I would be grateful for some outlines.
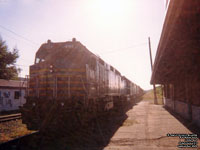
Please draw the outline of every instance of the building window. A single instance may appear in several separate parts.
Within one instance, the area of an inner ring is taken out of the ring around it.
[[[20,99],[18,98],[22,95],[20,95],[20,91],[15,91],[14,98],[15,99]]]

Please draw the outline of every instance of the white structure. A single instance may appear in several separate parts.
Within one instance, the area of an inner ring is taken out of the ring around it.
[[[6,111],[15,110],[19,109],[19,106],[22,106],[26,101],[25,96],[25,92],[27,84],[26,81],[8,80],[0,79],[0,112],[2,111]]]

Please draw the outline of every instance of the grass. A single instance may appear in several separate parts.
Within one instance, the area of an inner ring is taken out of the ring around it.
[[[153,89],[152,89],[148,91],[143,95],[142,99],[146,101],[150,101],[151,104],[155,103],[154,102],[154,93]],[[162,90],[161,86],[157,86],[159,87],[156,87],[156,92],[158,104],[161,105],[163,104],[162,99]]]
[[[133,120],[132,118],[132,120],[128,119],[126,120],[125,121],[122,126],[130,126],[134,124],[138,124],[138,121],[137,120]]]

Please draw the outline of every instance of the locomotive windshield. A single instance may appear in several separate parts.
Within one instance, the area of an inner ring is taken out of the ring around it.
[[[35,64],[42,62],[44,62],[46,60],[41,58],[36,57],[35,62]]]

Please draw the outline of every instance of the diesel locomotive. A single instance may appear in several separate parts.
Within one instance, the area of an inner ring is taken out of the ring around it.
[[[137,85],[133,83],[124,76],[121,75],[119,71],[94,54],[78,41],[74,37],[71,41],[54,43],[49,40],[40,47],[35,56],[35,64],[30,66],[30,73],[27,94],[27,101],[21,109],[22,115],[22,121],[26,124],[29,129],[40,129],[52,123],[52,124],[72,126],[81,125],[95,117],[97,117],[103,113],[114,110],[120,110],[124,107],[134,102],[135,98],[143,93],[143,90]]]

